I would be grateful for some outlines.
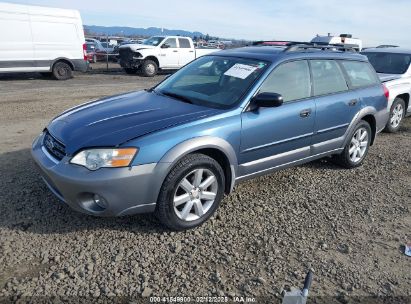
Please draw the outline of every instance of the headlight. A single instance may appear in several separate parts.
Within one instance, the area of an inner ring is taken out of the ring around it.
[[[70,163],[80,165],[85,167],[90,170],[96,170],[102,167],[125,167],[129,165],[136,154],[137,154],[138,150],[137,148],[128,148],[108,149],[99,148],[95,149],[84,150],[75,155],[71,160]]]

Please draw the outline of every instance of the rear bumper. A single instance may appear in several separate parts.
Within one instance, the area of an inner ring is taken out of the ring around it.
[[[52,157],[42,145],[43,134],[33,142],[31,154],[45,183],[56,196],[67,204],[72,208],[80,212],[98,216],[118,216],[151,212],[155,210],[156,202],[162,179],[160,177],[162,165],[154,163],[122,168],[102,168],[95,171],[91,171],[83,167],[70,164],[68,156],[59,161]],[[105,201],[106,208],[101,208],[94,200],[96,194]]]

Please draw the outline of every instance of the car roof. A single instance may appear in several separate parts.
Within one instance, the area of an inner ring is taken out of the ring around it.
[[[286,47],[282,46],[253,46],[251,47],[246,47],[224,50],[211,54],[218,56],[237,57],[261,60],[273,62],[282,61],[289,59],[309,59],[313,58],[334,59],[344,59],[351,60],[368,61],[367,57],[358,53],[328,50],[314,49],[305,49],[289,51],[285,51]]]
[[[389,47],[385,48],[385,47],[383,48],[369,48],[365,49],[362,53],[366,53],[370,52],[375,53],[390,53],[407,54],[411,54],[411,49],[402,48],[398,47]]]

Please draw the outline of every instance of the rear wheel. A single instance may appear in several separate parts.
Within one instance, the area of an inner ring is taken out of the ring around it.
[[[142,65],[141,68],[142,75],[148,77],[152,77],[156,75],[158,71],[158,66],[156,62],[152,60],[145,60]]]
[[[368,152],[372,137],[372,133],[370,125],[365,121],[360,121],[356,126],[354,130],[351,134],[350,140],[347,143],[343,151],[340,155],[337,155],[333,158],[336,162],[346,168],[354,168],[360,166],[363,162]]]
[[[72,70],[69,64],[65,62],[61,61],[56,63],[55,63],[52,69],[52,73],[54,78],[58,80],[66,80],[70,78],[72,78]]]
[[[398,97],[396,97],[391,107],[390,112],[390,117],[384,130],[390,133],[394,133],[398,131],[400,127],[401,122],[404,117],[405,113],[405,103],[403,99]]]
[[[182,159],[170,172],[166,178],[161,188],[156,208],[156,213],[160,221],[168,227],[174,230],[181,230],[193,228],[200,225],[210,218],[218,207],[223,197],[225,180],[223,170],[216,160],[202,154],[190,154]]]

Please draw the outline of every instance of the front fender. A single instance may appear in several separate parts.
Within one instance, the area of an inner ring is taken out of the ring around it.
[[[173,166],[186,155],[193,152],[198,151],[202,149],[214,149],[218,150],[223,153],[226,157],[230,165],[231,179],[230,187],[229,192],[231,192],[234,186],[235,178],[237,175],[238,167],[238,163],[236,154],[232,146],[228,142],[223,139],[217,137],[209,136],[203,136],[190,139],[180,143],[175,146],[166,153],[159,162],[159,164],[168,164],[167,171],[165,175],[166,176]]]

